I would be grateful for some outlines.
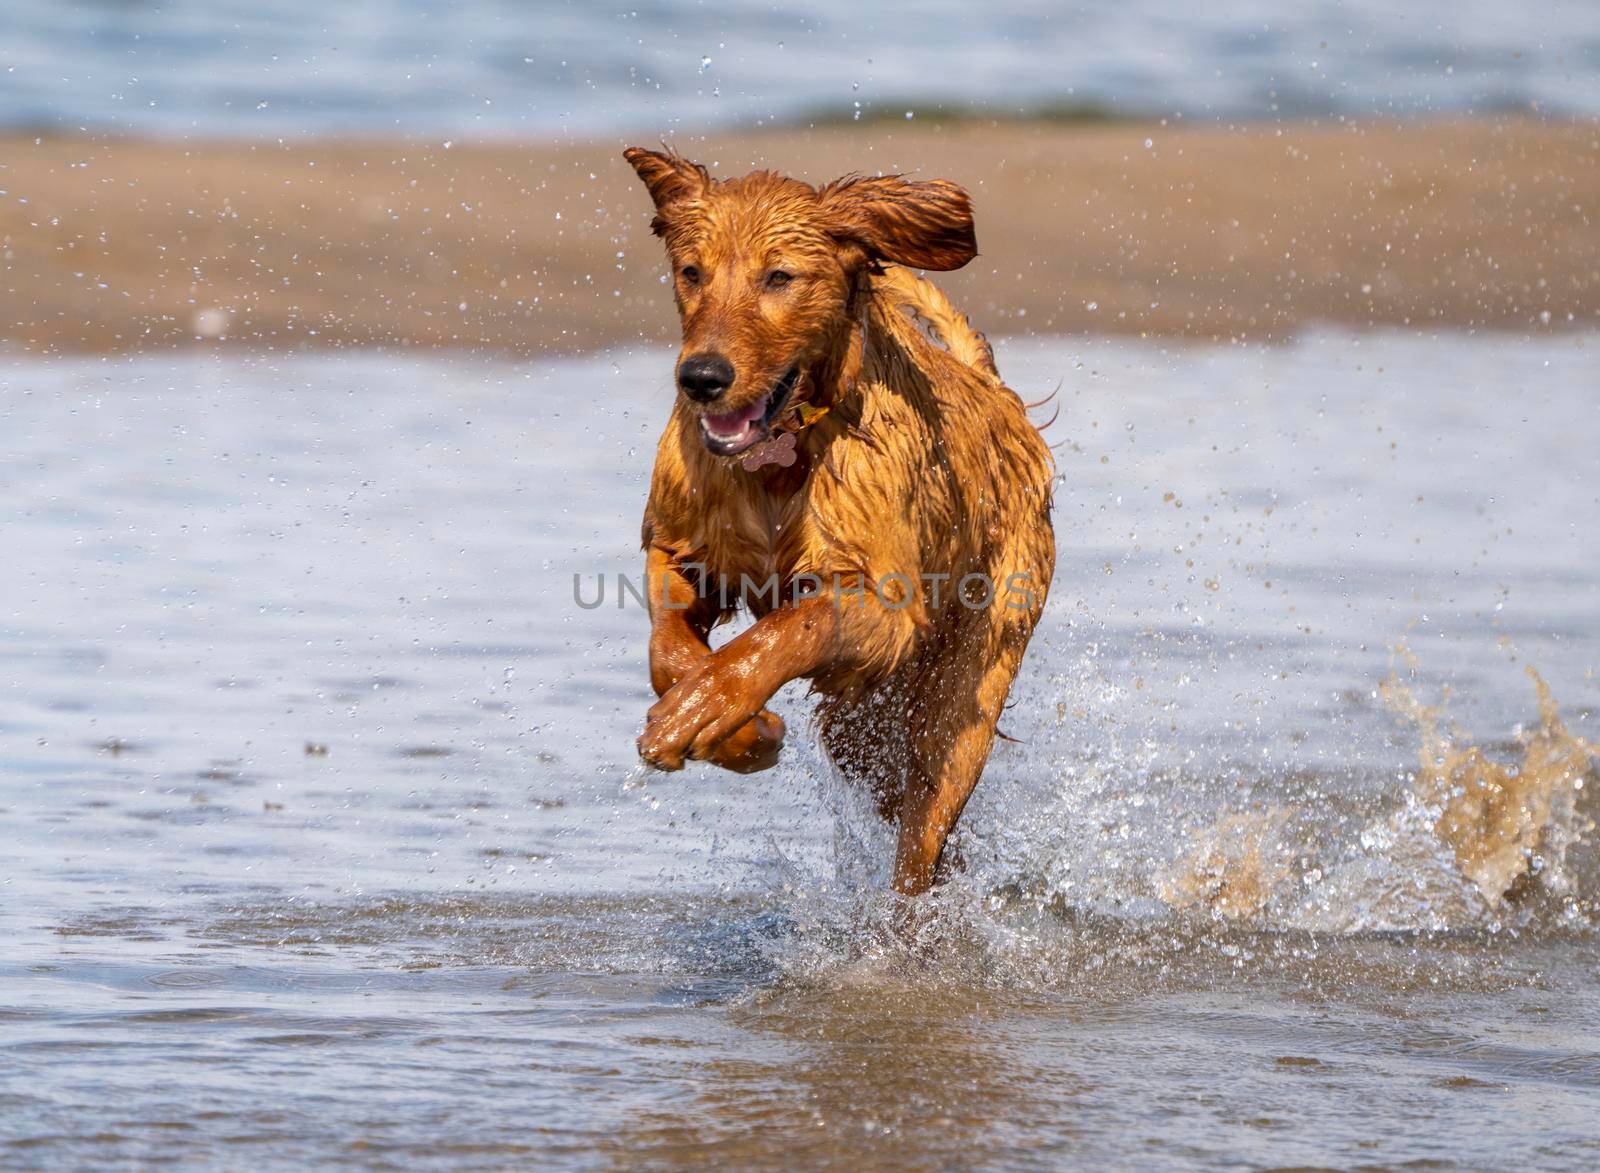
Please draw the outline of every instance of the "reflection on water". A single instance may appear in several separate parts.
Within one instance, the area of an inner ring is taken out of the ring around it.
[[[994,759],[961,831],[968,868],[907,939],[883,893],[887,837],[798,732],[783,765],[762,777],[637,774],[630,746],[645,707],[642,613],[570,606],[572,574],[632,570],[647,456],[665,404],[667,359],[654,353],[515,366],[381,357],[9,362],[0,399],[0,484],[9,508],[0,601],[0,830],[8,847],[0,909],[0,1164],[93,1166],[181,1156],[216,1163],[884,1163],[916,1165],[1512,1163],[1585,1168],[1600,1154],[1600,858],[1594,834],[1599,435],[1587,338],[1495,339],[1316,336],[1285,350],[1187,350],[1031,339],[1001,348],[1002,367],[1023,390],[1063,386],[1058,586]]]

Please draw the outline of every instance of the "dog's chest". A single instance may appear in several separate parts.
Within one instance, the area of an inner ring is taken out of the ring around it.
[[[743,581],[752,584],[744,589],[753,590],[774,581],[786,586],[794,574],[813,571],[811,556],[817,543],[803,492],[780,497],[760,490],[734,496],[709,528],[703,548],[708,575],[738,589]]]

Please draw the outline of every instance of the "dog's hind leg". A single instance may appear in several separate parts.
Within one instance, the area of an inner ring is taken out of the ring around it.
[[[979,779],[993,743],[997,722],[1021,659],[1022,640],[1004,640],[994,656],[982,655],[978,664],[972,651],[987,652],[988,638],[969,638],[968,644],[932,674],[920,702],[926,708],[918,721],[912,761],[900,806],[894,874],[894,889],[904,895],[919,895],[932,885],[948,838]]]

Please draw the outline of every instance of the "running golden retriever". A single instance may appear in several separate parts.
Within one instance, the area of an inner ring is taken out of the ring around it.
[[[983,770],[1007,695],[1045,601],[1054,566],[1051,454],[1017,396],[1000,382],[989,345],[933,286],[908,270],[956,270],[977,254],[967,193],[950,182],[850,177],[818,187],[765,171],[721,181],[677,154],[632,148],[625,153],[655,203],[654,231],[665,240],[683,333],[673,412],[660,441],[643,526],[651,610],[650,674],[657,695],[638,745],[644,761],[670,771],[695,758],[747,773],[772,766],[782,745],[784,723],[763,706],[785,682],[804,677],[821,698],[817,719],[823,744],[840,771],[870,787],[885,820],[898,821],[894,889],[913,896],[933,884],[946,841]],[[707,645],[710,629],[744,606],[755,623],[715,652]]]

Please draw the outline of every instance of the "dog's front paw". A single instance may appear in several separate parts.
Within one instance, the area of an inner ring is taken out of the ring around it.
[[[783,722],[766,711],[754,712],[757,706],[741,696],[736,682],[704,667],[679,681],[650,709],[644,730],[637,743],[642,760],[662,770],[680,770],[686,759],[710,760],[743,773],[764,769],[774,763],[783,738]]]
[[[646,764],[662,771],[680,771],[685,763],[686,746],[678,739],[670,735],[665,725],[647,718],[646,726],[636,743],[640,759]]]

